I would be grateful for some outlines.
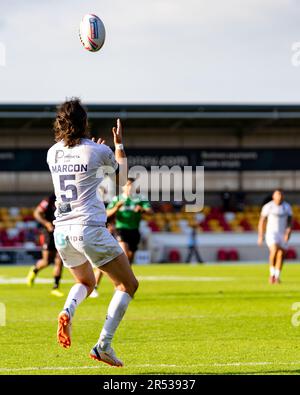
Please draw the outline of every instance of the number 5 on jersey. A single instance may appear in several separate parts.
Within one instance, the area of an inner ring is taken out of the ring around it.
[[[66,192],[66,194],[61,193],[61,198],[63,202],[70,202],[76,200],[77,200],[78,196],[76,185],[75,185],[71,183],[67,183],[65,182],[71,181],[75,181],[75,174],[71,175],[61,175],[59,176],[60,184],[60,188],[61,192]]]

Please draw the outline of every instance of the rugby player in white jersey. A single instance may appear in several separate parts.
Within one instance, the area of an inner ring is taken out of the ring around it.
[[[278,189],[273,192],[272,199],[269,203],[265,204],[262,209],[258,227],[258,243],[260,246],[263,244],[264,234],[266,243],[269,249],[270,278],[269,279],[270,283],[280,283],[280,276],[282,269],[284,256],[291,233],[292,215],[292,208],[284,199],[284,195],[282,190]]]
[[[138,287],[138,282],[133,273],[127,257],[116,240],[105,227],[106,215],[104,204],[97,196],[97,189],[103,178],[99,177],[99,168],[107,167],[116,170],[126,156],[122,144],[122,126],[120,120],[117,121],[117,127],[112,129],[115,147],[115,154],[99,139],[97,143],[89,138],[87,116],[86,112],[77,98],[64,102],[58,110],[54,126],[56,143],[48,150],[47,161],[51,172],[56,198],[55,241],[56,246],[65,266],[69,269],[77,283],[71,288],[63,309],[58,316],[58,327],[57,334],[58,342],[65,348],[69,348],[71,344],[71,325],[76,309],[81,302],[88,297],[95,287],[95,277],[92,266],[100,268],[111,280],[115,287],[115,292],[109,305],[105,322],[97,342],[90,351],[90,357],[113,366],[123,366],[122,361],[117,358],[111,344],[115,332],[126,311],[126,310]]]

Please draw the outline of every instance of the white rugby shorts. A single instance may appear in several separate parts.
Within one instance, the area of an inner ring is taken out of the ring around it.
[[[64,266],[70,268],[80,266],[88,260],[94,267],[99,267],[109,262],[124,252],[115,238],[109,232],[106,227],[91,226],[83,225],[56,225],[54,232],[54,236],[56,248],[63,261]]]
[[[277,245],[283,249],[287,249],[288,244],[284,239],[284,234],[278,233],[267,233],[265,236],[265,240],[267,245],[269,248],[274,245],[276,244]]]

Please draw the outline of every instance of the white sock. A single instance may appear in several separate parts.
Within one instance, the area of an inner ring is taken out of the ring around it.
[[[121,321],[123,317],[132,298],[128,293],[118,290],[116,290],[113,296],[109,305],[105,322],[99,338],[98,343],[100,347],[104,349],[109,346],[111,342],[115,332]]]
[[[275,269],[275,273],[274,274],[276,279],[279,279],[281,271],[279,270],[281,269]]]
[[[270,266],[270,276],[274,276],[275,274],[275,267],[274,266]]]
[[[87,294],[87,289],[85,285],[78,283],[73,286],[69,292],[67,299],[64,306],[64,309],[68,309],[71,315],[72,318],[74,314],[76,307],[86,298]]]

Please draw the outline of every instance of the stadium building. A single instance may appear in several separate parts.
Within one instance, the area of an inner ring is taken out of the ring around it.
[[[160,180],[160,168],[165,166],[179,172],[185,167],[190,167],[191,185],[197,184],[196,166],[204,166],[204,209],[197,213],[185,212],[185,198],[177,200],[176,196],[184,196],[182,182],[171,181],[170,201],[153,201],[154,215],[145,218],[141,225],[145,240],[140,247],[150,251],[150,256],[141,251],[140,258],[154,262],[184,261],[187,251],[187,237],[191,226],[197,225],[199,248],[206,263],[227,259],[244,261],[265,260],[267,250],[256,247],[256,230],[261,205],[268,200],[273,189],[279,187],[284,189],[288,201],[292,203],[294,212],[293,234],[288,258],[296,258],[300,253],[300,205],[299,199],[300,183],[299,137],[300,127],[300,106],[284,105],[88,105],[90,126],[93,136],[106,138],[108,144],[112,143],[110,130],[118,117],[123,120],[125,145],[129,166],[143,166],[149,171],[155,167],[152,192],[161,198],[170,186]],[[57,107],[53,104],[21,105],[0,105],[0,135],[1,139],[0,160],[0,263],[32,263],[39,254],[39,229],[32,216],[32,208],[52,191],[52,184],[46,161],[46,151],[53,143],[52,125]]]

